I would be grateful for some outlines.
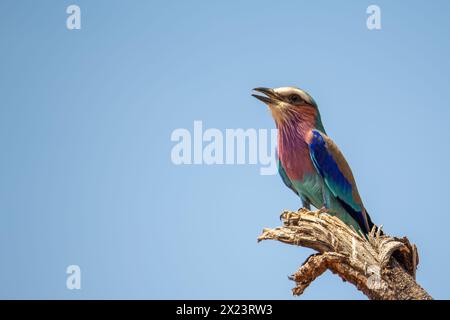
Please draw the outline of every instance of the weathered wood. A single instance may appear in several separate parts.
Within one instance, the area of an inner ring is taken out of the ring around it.
[[[276,240],[284,243],[306,247],[316,250],[318,253],[309,257],[291,278],[297,284],[293,291],[293,295],[299,295],[318,277],[327,270],[339,275],[343,280],[351,283],[371,299],[394,300],[414,299],[427,300],[433,299],[415,280],[415,275],[418,262],[418,254],[416,246],[411,244],[407,238],[390,237],[381,233],[381,229],[374,228],[368,236],[360,234],[337,218],[322,211],[310,211],[302,209],[297,212],[284,211],[281,216],[284,226],[273,229],[264,229],[262,234],[258,237],[258,241],[267,240]]]

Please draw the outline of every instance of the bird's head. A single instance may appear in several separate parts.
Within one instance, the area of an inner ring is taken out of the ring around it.
[[[296,121],[301,121],[320,122],[320,116],[317,105],[313,98],[305,91],[295,87],[266,88],[261,87],[253,89],[253,90],[264,95],[252,94],[252,96],[263,102],[268,106],[277,125],[282,125],[287,122]]]

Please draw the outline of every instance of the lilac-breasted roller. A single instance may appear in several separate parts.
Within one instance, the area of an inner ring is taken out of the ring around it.
[[[292,87],[282,87],[277,89],[261,88],[253,89],[265,96],[253,94],[253,96],[268,105],[276,124],[278,131],[278,171],[284,183],[301,198],[303,206],[309,210],[311,204],[317,208],[324,208],[330,214],[338,217],[347,224],[367,234],[372,228],[373,224],[364,206],[358,191],[355,180],[349,165],[338,147],[326,134],[316,102],[308,93],[300,89]]]

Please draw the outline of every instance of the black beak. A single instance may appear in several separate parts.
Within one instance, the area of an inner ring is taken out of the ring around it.
[[[264,94],[266,96],[261,96],[256,94],[252,94],[252,96],[265,103],[266,104],[271,104],[278,100],[277,94],[275,93],[273,89],[261,87],[257,87],[259,88],[254,88],[253,90]]]

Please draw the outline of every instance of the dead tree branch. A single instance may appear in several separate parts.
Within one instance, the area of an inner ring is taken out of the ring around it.
[[[367,237],[357,232],[337,218],[319,211],[312,212],[302,208],[297,212],[284,211],[281,216],[284,226],[273,229],[264,229],[258,240],[277,240],[288,244],[306,247],[316,250],[318,253],[309,257],[291,278],[296,282],[296,286],[293,290],[293,295],[301,295],[308,286],[318,277],[327,270],[339,275],[343,280],[351,283],[371,299],[396,300],[411,299],[426,300],[433,299],[415,280],[415,274],[418,263],[418,254],[416,246],[410,243],[406,237],[399,238],[382,235],[380,229],[374,228]]]

